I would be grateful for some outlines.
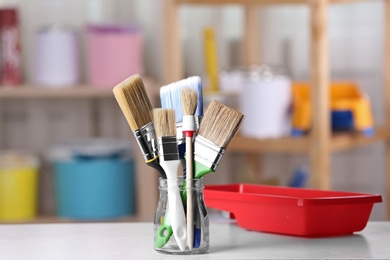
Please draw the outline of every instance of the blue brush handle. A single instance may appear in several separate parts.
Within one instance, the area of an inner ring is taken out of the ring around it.
[[[185,159],[185,150],[186,152],[185,147],[185,143],[178,145],[178,149],[179,157],[181,160]]]
[[[201,229],[196,227],[195,225],[194,230],[194,239],[193,248],[199,248],[201,243]]]
[[[194,231],[194,235],[193,248],[199,248],[201,243],[201,222],[200,217],[199,210],[195,210],[194,213],[195,222]],[[196,201],[198,201],[195,198],[195,207],[197,207],[198,206]]]

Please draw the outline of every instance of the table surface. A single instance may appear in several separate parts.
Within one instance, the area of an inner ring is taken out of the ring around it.
[[[171,258],[182,259],[186,258],[207,259],[269,259],[273,258],[304,259],[325,258],[330,259],[334,258],[361,259],[390,259],[390,222],[369,222],[364,230],[353,235],[327,238],[304,238],[247,231],[231,223],[210,223],[210,249],[207,254],[192,256],[169,256],[155,252],[153,248],[153,223],[110,223],[78,224],[26,224],[0,225],[0,259],[111,259],[164,259]]]

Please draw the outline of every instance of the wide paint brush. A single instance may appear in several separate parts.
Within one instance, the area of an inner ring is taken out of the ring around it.
[[[222,104],[217,101],[213,100],[210,104],[206,112],[194,142],[194,178],[198,179],[208,173],[215,171],[229,143],[237,132],[242,122],[244,115],[234,109]]]
[[[157,140],[152,120],[152,108],[151,103],[148,97],[142,80],[138,74],[131,76],[113,88],[113,92],[118,103],[132,131],[141,151],[147,165],[151,166],[160,173],[161,177],[166,178],[165,172],[161,167],[159,163],[157,144]]]

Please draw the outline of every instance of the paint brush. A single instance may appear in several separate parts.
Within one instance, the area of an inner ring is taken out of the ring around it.
[[[160,165],[158,155],[157,140],[152,120],[152,106],[147,94],[142,80],[140,76],[137,74],[126,79],[113,88],[114,95],[132,131],[141,151],[147,165],[154,168],[159,172],[162,178],[166,178],[165,172]]]
[[[223,155],[227,147],[231,140],[237,132],[242,122],[244,115],[238,111],[222,104],[217,101],[213,100],[210,104],[206,112],[194,142],[194,170],[195,178],[198,179],[208,173],[213,172],[216,170]]]
[[[183,88],[190,88],[196,91],[198,95],[196,110],[194,114],[197,128],[198,129],[201,119],[203,115],[203,99],[201,79],[199,76],[193,76],[176,82],[171,83],[160,88],[160,97],[162,108],[169,108],[175,110],[176,119],[178,150],[179,148],[179,156],[182,162],[183,168],[185,172],[186,165],[184,157],[185,153],[185,138],[182,129],[183,116],[182,103],[180,94]]]
[[[185,245],[187,240],[186,233],[186,217],[181,199],[177,176],[178,169],[180,165],[180,161],[178,153],[176,134],[176,128],[175,113],[173,109],[153,109],[153,120],[155,127],[158,143],[158,147],[160,159],[160,164],[166,174],[167,178],[168,204],[169,209],[163,223],[168,226],[171,225],[173,234],[178,245],[181,251],[185,251]]]
[[[197,106],[198,96],[197,92],[193,89],[189,88],[184,88],[181,92],[181,101],[184,114],[183,119],[182,126],[182,130],[185,137],[186,149],[186,183],[187,199],[186,203],[187,213],[187,243],[191,251],[193,246],[194,240],[194,229],[193,194],[192,189],[193,187],[192,180],[194,176],[193,171],[193,152],[192,139],[196,131],[195,117],[194,116]]]

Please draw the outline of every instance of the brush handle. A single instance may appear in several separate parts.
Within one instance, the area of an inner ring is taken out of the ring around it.
[[[181,251],[184,251],[185,249],[187,239],[186,224],[186,219],[185,214],[180,195],[179,187],[177,181],[177,173],[180,162],[178,159],[173,161],[161,161],[160,164],[164,170],[167,176],[168,203],[169,207],[167,216],[169,220],[168,224],[172,225],[172,231],[174,235],[176,241]]]
[[[186,239],[187,237],[186,231],[185,214],[183,206],[181,200],[179,191],[177,185],[173,187],[168,185],[168,189],[173,189],[171,190],[177,189],[174,191],[168,192],[168,201],[170,210],[169,211],[169,216],[172,228],[173,233],[176,241],[181,251],[185,250]]]
[[[208,167],[196,161],[193,163],[194,175],[195,175],[193,179],[199,179],[205,175],[214,171],[212,170]],[[186,190],[182,190],[181,195],[183,203],[187,201],[187,188]],[[183,182],[183,188],[186,188],[187,186],[187,182],[185,179]],[[187,157],[186,155],[186,159],[187,161]]]
[[[167,177],[164,170],[163,169],[160,164],[159,161],[158,156],[157,158],[151,161],[146,162],[147,165],[153,168],[159,172],[161,177],[164,179],[167,179]]]
[[[155,247],[158,248],[162,248],[169,240],[173,233],[172,228],[172,227],[169,223],[168,218],[169,220],[169,214],[167,213],[163,221],[159,227],[158,231],[156,235],[155,242]]]
[[[193,202],[193,194],[192,190],[193,186],[192,180],[194,175],[193,168],[193,156],[192,137],[188,136],[186,138],[186,184],[187,198],[186,202],[187,214],[187,243],[191,251],[192,250],[194,237],[194,223]]]
[[[205,175],[209,173],[214,172],[213,170],[199,162],[195,161],[194,164],[194,175],[195,175],[194,179],[199,179],[203,177]]]

